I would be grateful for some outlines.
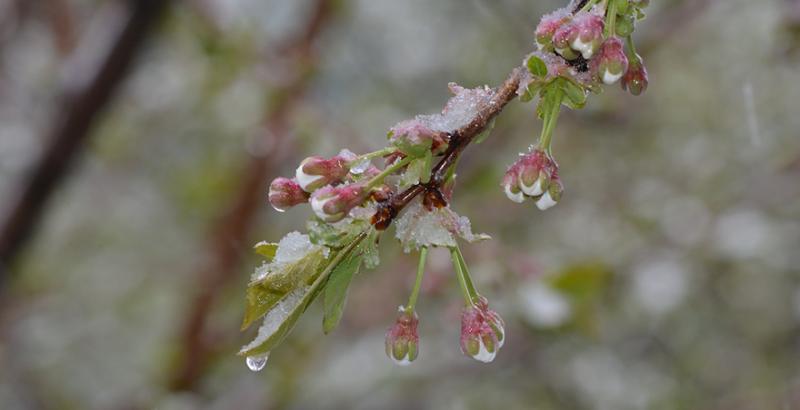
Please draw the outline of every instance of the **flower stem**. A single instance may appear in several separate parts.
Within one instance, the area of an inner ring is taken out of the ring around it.
[[[540,102],[540,104],[547,103],[549,106],[550,110],[544,113],[543,124],[538,146],[539,149],[548,153],[551,153],[551,149],[552,135],[556,125],[561,109],[561,103],[563,99],[563,91],[556,89],[549,93],[548,93],[546,97],[549,101]]]
[[[403,167],[409,163],[414,159],[407,156],[390,166],[385,169],[366,184],[365,189],[369,190],[382,183],[385,178]]]
[[[390,154],[396,151],[396,147],[386,147],[386,148],[376,151],[364,154],[359,156],[352,160],[347,163],[348,167],[352,167],[366,160],[371,160],[375,158],[382,157]]]
[[[414,286],[407,305],[407,310],[413,311],[415,307],[421,287],[428,251],[428,247],[423,247],[420,252],[420,257]]]
[[[462,254],[458,245],[450,248],[452,262],[455,269],[461,290],[464,297],[466,306],[472,306],[478,299],[479,295],[475,289]]]
[[[590,0],[581,8],[579,12],[584,12],[589,10],[599,1],[597,0]]]
[[[609,3],[606,17],[605,32],[605,37],[608,38],[615,34],[615,30],[617,11],[617,4],[615,0],[611,0]]]

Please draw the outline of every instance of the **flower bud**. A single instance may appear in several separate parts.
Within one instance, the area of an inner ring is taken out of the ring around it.
[[[571,48],[571,42],[577,35],[577,28],[573,21],[560,25],[553,35],[553,45],[556,52],[565,59],[569,60],[573,60],[578,57],[578,53]]]
[[[398,309],[399,313],[394,325],[387,330],[385,341],[386,354],[398,365],[405,366],[409,364],[417,358],[419,350],[419,339],[417,331],[418,317],[416,313],[412,310],[407,310],[402,305]]]
[[[316,190],[311,196],[310,202],[313,210],[318,217],[324,221],[330,223],[336,222],[345,218],[352,209],[364,202],[369,193],[362,185],[356,184],[333,186],[330,185]]]
[[[296,181],[297,180],[280,177],[272,181],[269,188],[268,199],[273,208],[281,212],[288,208],[304,203],[308,202],[309,194],[305,192]]]
[[[602,45],[597,55],[591,62],[591,69],[595,77],[604,83],[608,85],[615,83],[624,75],[628,68],[628,60],[623,50],[623,43],[618,37],[609,37]]]
[[[498,349],[504,345],[505,341],[505,323],[498,313],[488,308],[488,300],[484,297],[479,295],[478,300],[475,305],[486,317],[487,321],[494,331],[498,340]]]
[[[536,44],[538,49],[544,51],[553,51],[553,37],[556,30],[564,24],[569,21],[569,17],[567,14],[556,12],[543,16],[538,25],[535,32]]]
[[[536,201],[536,207],[543,211],[555,206],[561,198],[564,190],[563,185],[560,180],[556,171],[555,170],[550,180],[547,190]]]
[[[507,197],[512,201],[517,203],[521,203],[525,200],[524,194],[519,185],[518,168],[515,163],[509,168],[504,177],[501,184]]]
[[[622,89],[628,91],[633,95],[637,96],[646,91],[649,83],[647,70],[640,56],[637,54],[635,59],[631,61],[630,65],[621,82]]]
[[[560,199],[563,187],[558,176],[558,166],[551,156],[544,151],[536,149],[529,153],[521,156],[509,169],[504,178],[502,185],[507,195],[511,200],[519,203],[523,202],[525,197],[533,197],[539,209],[544,210],[553,206]]]
[[[486,363],[493,361],[505,338],[502,319],[494,312],[488,309],[488,305],[484,303],[478,302],[477,304],[466,308],[462,311],[460,344],[462,353],[476,360]]]
[[[338,155],[329,159],[319,156],[314,156],[304,159],[296,170],[296,179],[303,190],[310,193],[324,186],[335,182],[339,182],[348,174],[349,170],[348,163],[349,159],[342,155]]]
[[[601,45],[604,26],[604,21],[602,17],[590,12],[580,12],[575,17],[573,21],[574,28],[569,34],[568,39],[570,47],[581,54],[586,60],[591,59]]]

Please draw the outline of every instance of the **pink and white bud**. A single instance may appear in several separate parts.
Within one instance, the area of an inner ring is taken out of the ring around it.
[[[418,315],[412,310],[408,310],[401,305],[398,309],[399,313],[394,325],[387,330],[385,340],[386,354],[397,364],[403,366],[408,365],[417,358],[419,351],[419,339],[417,331],[418,321]]]
[[[574,29],[570,31],[568,39],[570,47],[581,54],[586,60],[591,59],[594,54],[598,51],[603,39],[604,21],[602,17],[590,12],[579,12],[573,20]]]
[[[573,40],[577,35],[577,28],[573,21],[570,21],[560,26],[555,32],[553,36],[553,45],[556,52],[565,59],[570,60],[577,59],[579,54],[570,46]]]
[[[512,201],[518,203],[524,203],[525,197],[519,185],[518,168],[515,163],[508,169],[503,179],[501,184],[507,197]]]
[[[310,200],[312,208],[316,215],[325,222],[331,223],[339,221],[345,218],[351,210],[365,201],[369,193],[362,185],[356,184],[333,186],[329,185],[315,191],[311,196]]]
[[[489,310],[487,305],[479,302],[475,305],[467,307],[462,311],[460,344],[462,353],[478,361],[486,363],[493,361],[498,351],[504,342],[505,337],[502,319],[494,312]]]
[[[504,345],[505,341],[505,323],[498,313],[488,308],[488,301],[484,296],[479,296],[475,305],[484,315],[497,336],[498,342],[498,349]]]
[[[296,179],[303,190],[310,193],[320,188],[329,184],[342,181],[349,172],[349,168],[348,163],[350,159],[342,155],[338,155],[329,159],[319,156],[308,157],[302,161],[296,171]]]
[[[615,83],[620,80],[628,69],[628,60],[623,50],[623,43],[618,37],[609,37],[601,46],[597,56],[591,60],[591,64],[590,68],[594,76],[605,84],[610,85]]]
[[[302,189],[296,180],[282,177],[279,177],[272,181],[269,188],[268,199],[273,208],[281,212],[293,206],[308,202],[309,194]]]
[[[563,187],[558,176],[558,165],[549,154],[541,150],[537,149],[523,155],[510,167],[503,180],[502,185],[507,195],[512,201],[520,203],[527,197],[533,198],[540,210],[545,210],[556,204],[560,199]]]
[[[647,89],[649,82],[648,73],[644,64],[640,56],[636,55],[635,59],[631,61],[628,69],[621,81],[621,85],[622,89],[627,91],[636,96],[640,95]]]
[[[544,51],[553,51],[553,37],[555,33],[561,26],[569,21],[569,14],[566,14],[562,11],[544,15],[541,19],[535,31],[535,40],[538,49]]]

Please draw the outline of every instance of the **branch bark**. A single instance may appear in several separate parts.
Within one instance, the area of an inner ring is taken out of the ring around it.
[[[94,75],[90,80],[76,90],[68,78],[64,88],[65,92],[59,109],[60,115],[53,124],[46,140],[48,144],[23,181],[17,197],[13,198],[9,211],[0,222],[0,290],[10,274],[10,270],[34,232],[54,191],[64,181],[76,159],[84,149],[93,125],[111,100],[133,64],[135,57],[142,48],[147,37],[161,13],[169,2],[164,0],[129,0],[130,14],[109,49],[102,51],[106,53]]]
[[[212,260],[201,270],[196,288],[197,292],[190,303],[180,337],[181,351],[169,381],[169,388],[174,391],[193,390],[200,380],[216,348],[210,334],[208,320],[220,291],[237,277],[235,273],[241,262],[241,245],[249,238],[255,217],[266,197],[266,189],[269,177],[274,171],[274,166],[281,163],[281,149],[289,129],[288,118],[299,105],[315,71],[317,56],[314,46],[321,33],[334,14],[336,0],[317,0],[309,20],[300,35],[286,43],[278,52],[291,60],[291,64],[299,74],[273,92],[278,98],[270,107],[264,121],[264,138],[272,137],[276,148],[266,155],[252,157],[242,174],[242,184],[229,209],[220,216],[209,239],[208,247]]]

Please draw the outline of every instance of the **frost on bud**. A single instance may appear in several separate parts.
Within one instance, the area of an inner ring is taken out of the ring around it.
[[[413,119],[400,122],[391,129],[389,136],[391,142],[403,152],[416,157],[424,155],[426,151],[431,150],[435,155],[445,151],[448,145],[442,132],[435,131],[418,119]]]
[[[591,70],[594,76],[605,84],[610,85],[619,81],[628,69],[628,60],[623,50],[623,43],[618,37],[609,37],[601,46],[597,56],[591,62]]]
[[[542,210],[548,209],[557,203],[563,191],[563,187],[558,176],[558,165],[546,152],[536,149],[529,153],[521,156],[509,169],[503,180],[502,185],[506,194],[512,201],[522,203],[525,197],[530,197],[534,199],[538,208]]]
[[[635,59],[631,61],[628,69],[621,81],[621,85],[622,89],[627,91],[636,96],[640,95],[647,89],[649,82],[647,70],[640,56],[637,54]]]
[[[538,49],[544,51],[553,51],[553,37],[556,31],[563,25],[569,21],[569,13],[564,9],[545,15],[542,17],[536,29],[535,34],[536,44]]]
[[[587,60],[592,58],[599,48],[602,42],[603,31],[604,27],[604,21],[602,17],[590,12],[580,12],[575,17],[573,21],[574,29],[569,32],[568,42],[570,47],[581,54]]]
[[[419,339],[417,331],[418,317],[416,313],[412,310],[408,310],[401,305],[398,309],[399,313],[394,325],[387,330],[385,341],[386,354],[398,365],[405,366],[409,364],[417,358],[419,350]]]
[[[339,221],[345,218],[351,210],[362,203],[366,198],[369,193],[364,187],[358,184],[348,184],[350,185],[330,186],[331,185],[316,190],[311,196],[311,206],[316,215],[325,222],[331,223]]]
[[[485,298],[481,297],[476,304],[468,307],[463,310],[461,320],[461,334],[460,343],[462,353],[476,360],[486,363],[493,361],[497,352],[505,342],[504,323],[497,313],[489,309]]]
[[[332,183],[341,181],[349,173],[348,162],[351,158],[340,154],[329,159],[319,156],[315,156],[309,157],[302,161],[296,171],[296,179],[303,190],[310,193],[324,186]]]
[[[309,194],[302,189],[296,180],[280,177],[272,181],[269,189],[268,198],[271,205],[277,210],[281,212],[293,206],[308,202]]]

